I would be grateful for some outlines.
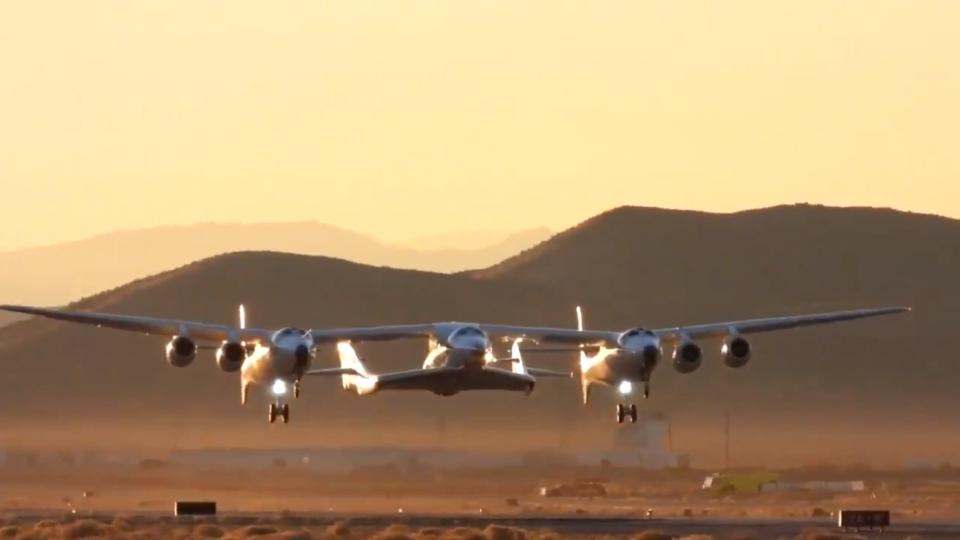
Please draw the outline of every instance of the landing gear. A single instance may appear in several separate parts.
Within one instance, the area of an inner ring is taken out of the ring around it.
[[[638,418],[638,412],[635,404],[617,404],[617,424],[624,424],[625,419],[629,418],[632,423],[636,423]]]
[[[293,385],[293,390],[294,396],[297,400],[300,396],[300,380],[296,380]]]
[[[644,400],[645,399],[649,399],[650,395],[650,383],[648,382],[644,382],[643,393]]]
[[[289,404],[271,403],[269,406],[268,417],[269,423],[275,423],[278,418],[285,424],[289,422]]]

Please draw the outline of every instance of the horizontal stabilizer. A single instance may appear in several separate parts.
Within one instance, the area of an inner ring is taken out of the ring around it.
[[[330,368],[309,370],[304,373],[305,376],[329,376],[352,375],[359,375],[359,373],[353,368],[336,367],[338,368]]]
[[[527,366],[526,368],[526,372],[531,375],[537,377],[541,376],[550,377],[564,377],[571,378],[574,376],[573,372],[569,372],[546,369]]]

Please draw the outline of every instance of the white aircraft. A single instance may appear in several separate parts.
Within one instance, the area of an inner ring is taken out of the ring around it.
[[[513,340],[510,358],[497,359],[494,354],[492,344],[487,334],[477,325],[466,323],[435,323],[424,328],[421,337],[429,337],[430,349],[421,369],[379,374],[372,374],[349,341],[340,341],[336,346],[343,371],[342,380],[344,389],[363,395],[371,394],[382,390],[417,390],[428,391],[441,396],[450,396],[463,391],[478,390],[501,390],[531,393],[535,386],[535,376],[571,377],[572,373],[529,367],[523,362],[519,345],[522,339]],[[389,339],[384,336],[372,339]],[[355,334],[354,339],[363,337]],[[393,337],[414,337],[409,335]],[[504,364],[509,364],[508,370]]]
[[[584,403],[588,400],[590,388],[594,383],[617,387],[624,396],[630,394],[634,383],[642,383],[647,397],[650,377],[662,355],[664,345],[673,345],[673,364],[680,373],[690,373],[699,367],[703,353],[695,339],[722,338],[724,362],[731,367],[744,367],[751,355],[751,347],[744,334],[816,325],[909,311],[909,308],[887,308],[738,321],[655,330],[633,329],[622,331],[584,330],[578,309],[578,329],[463,323],[441,323],[330,329],[306,331],[295,328],[272,330],[246,328],[242,305],[239,327],[196,322],[135,316],[65,311],[23,306],[0,306],[3,310],[67,321],[170,337],[166,350],[167,361],[175,367],[185,367],[195,359],[199,341],[220,343],[216,350],[216,363],[225,372],[241,371],[241,396],[245,404],[250,384],[270,386],[276,399],[269,407],[269,419],[289,422],[289,406],[285,399],[289,385],[298,397],[302,377],[316,375],[341,375],[345,388],[364,394],[390,389],[421,389],[448,396],[461,391],[491,389],[531,392],[537,375],[568,375],[560,372],[526,367],[520,355],[519,341],[567,343],[581,348],[580,368]],[[430,350],[422,369],[378,375],[371,374],[350,343],[397,339],[429,339]],[[337,343],[341,367],[326,369],[310,369],[318,345]],[[496,360],[490,338],[489,334],[513,338],[512,359]],[[616,417],[621,424],[627,416],[635,423],[637,406],[619,403]],[[507,361],[513,365],[509,371],[496,366]],[[588,355],[584,349],[596,349],[596,354]]]
[[[288,387],[299,398],[301,379],[306,376],[342,376],[344,387],[363,395],[386,389],[420,389],[446,396],[467,390],[502,390],[532,392],[536,375],[570,376],[572,374],[526,367],[519,355],[518,342],[513,346],[514,358],[499,360],[495,358],[490,340],[477,325],[466,323],[444,323],[306,331],[291,327],[274,330],[247,328],[245,309],[240,305],[238,326],[127,315],[66,311],[25,306],[3,305],[2,310],[103,327],[169,337],[165,350],[167,362],[176,367],[186,367],[194,361],[198,350],[215,348],[198,342],[217,342],[215,357],[218,366],[225,372],[240,372],[242,405],[246,403],[251,385],[270,387],[274,400],[269,404],[268,419],[272,423],[278,419],[289,423]],[[429,338],[431,349],[423,369],[377,375],[371,374],[349,342],[401,339],[405,338]],[[310,369],[318,346],[337,343],[342,367],[326,369]],[[497,366],[504,363],[513,364],[509,370]]]
[[[672,357],[674,367],[679,373],[688,374],[698,369],[702,362],[703,352],[696,339],[722,339],[720,352],[727,367],[743,368],[752,357],[752,347],[745,334],[765,332],[838,322],[910,311],[910,308],[898,307],[845,311],[799,316],[768,318],[726,322],[651,330],[637,328],[621,331],[584,330],[582,312],[578,305],[576,312],[577,330],[538,328],[513,328],[514,334],[527,336],[543,342],[557,342],[578,345],[583,403],[588,402],[592,386],[598,384],[616,388],[624,399],[632,393],[636,384],[643,385],[643,398],[649,397],[650,377],[662,358],[664,346],[673,346]],[[616,419],[621,424],[628,417],[634,424],[637,420],[637,404],[620,402],[617,406]],[[564,349],[539,349],[543,351],[556,351]]]

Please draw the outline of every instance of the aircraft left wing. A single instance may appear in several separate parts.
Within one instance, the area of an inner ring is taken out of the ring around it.
[[[83,312],[12,305],[0,305],[0,310],[20,313],[64,321],[122,330],[169,337],[180,335],[187,335],[195,339],[211,341],[221,341],[232,339],[247,341],[268,341],[272,333],[271,330],[243,328],[200,322],[138,316],[88,312]]]
[[[750,334],[790,329],[808,326],[827,324],[899,313],[912,311],[907,307],[885,307],[887,308],[853,310],[794,316],[753,319],[653,330],[665,343],[680,339],[685,335],[691,339],[724,337],[733,333]]]

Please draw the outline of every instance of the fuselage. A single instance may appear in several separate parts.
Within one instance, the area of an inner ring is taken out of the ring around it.
[[[286,384],[295,384],[311,366],[316,347],[310,333],[294,328],[285,328],[274,333],[269,344],[258,344],[254,346],[244,361],[241,368],[241,381],[245,388],[249,385],[276,385],[278,380]]]
[[[659,363],[662,353],[659,339],[652,333],[637,328],[620,334],[617,347],[602,347],[593,355],[582,354],[580,362],[582,375],[587,382],[617,386],[623,383],[649,382],[651,375]]]

